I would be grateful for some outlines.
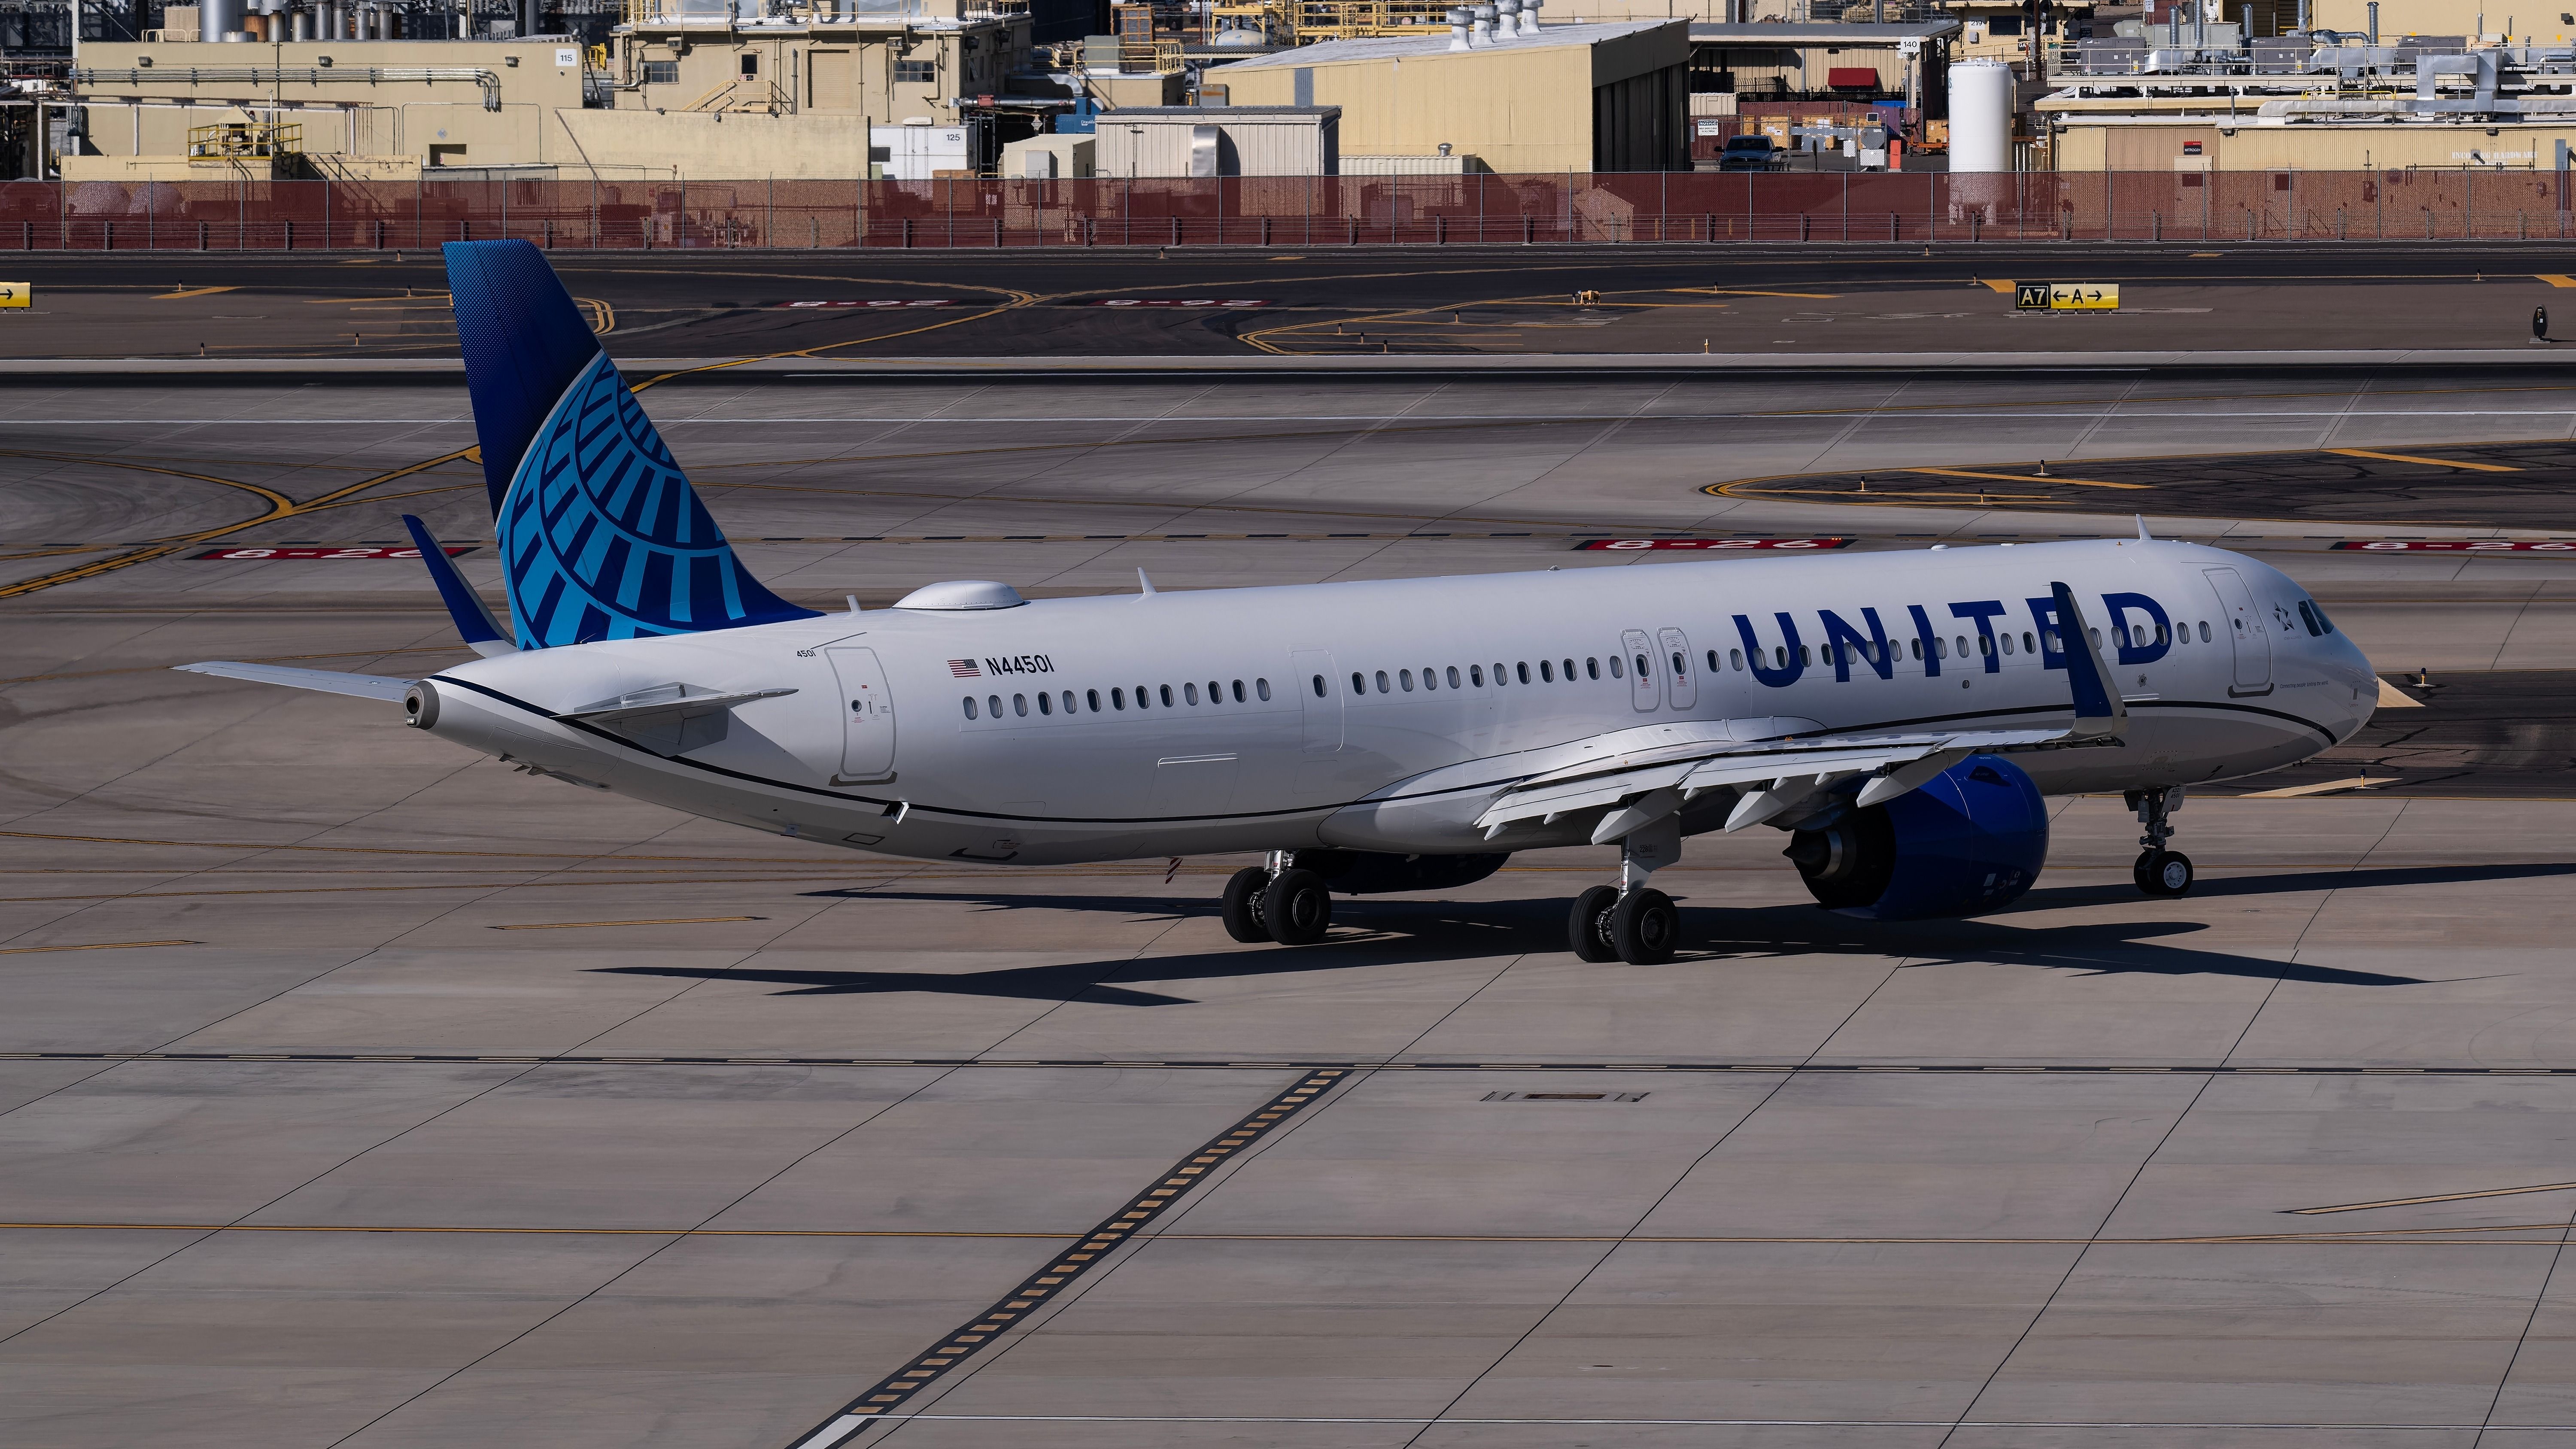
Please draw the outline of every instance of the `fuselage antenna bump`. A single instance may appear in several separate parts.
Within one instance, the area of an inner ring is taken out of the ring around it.
[[[1140,598],[1154,596],[1158,591],[1143,569],[1139,567],[1136,571],[1140,586]]]
[[[855,615],[863,612],[855,594],[845,594],[845,599],[848,606],[848,612]]]
[[[2139,541],[2154,541],[2142,514],[2136,515],[2137,535]]]

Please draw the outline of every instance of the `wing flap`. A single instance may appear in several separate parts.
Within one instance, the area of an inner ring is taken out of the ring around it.
[[[410,679],[230,661],[210,661],[172,667],[180,671],[307,690],[399,702],[415,681]]]
[[[1775,780],[1890,771],[1934,755],[1989,751],[2002,752],[2090,742],[2067,729],[1960,730],[1880,736],[1812,736],[1795,741],[1696,747],[1690,758],[1591,762],[1524,781],[1504,792],[1479,818],[1476,825],[1489,831],[1514,823],[1617,805],[1643,793],[1677,786],[1693,794],[1721,787],[1768,784]]]

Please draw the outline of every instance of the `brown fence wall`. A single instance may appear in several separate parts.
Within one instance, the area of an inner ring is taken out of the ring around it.
[[[1649,173],[1442,177],[861,181],[0,182],[0,250],[329,250],[419,248],[450,240],[516,237],[564,249],[1293,245],[1777,241],[1872,242],[2074,239],[2271,240],[2565,239],[2571,231],[2569,182],[2557,172],[2378,171],[2354,173]]]

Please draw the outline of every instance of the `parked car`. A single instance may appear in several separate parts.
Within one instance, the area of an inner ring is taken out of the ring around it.
[[[1729,139],[1719,154],[1717,168],[1721,172],[1759,171],[1776,171],[1785,169],[1785,153],[1766,135],[1738,135]]]

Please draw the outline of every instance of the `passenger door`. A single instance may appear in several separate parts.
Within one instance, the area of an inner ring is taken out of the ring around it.
[[[872,648],[836,647],[825,650],[840,687],[844,724],[841,770],[834,783],[856,783],[892,779],[896,739],[896,717],[881,665]]]
[[[1663,656],[1661,661],[1667,671],[1666,688],[1668,701],[1675,710],[1688,710],[1694,706],[1696,693],[1695,672],[1692,667],[1690,642],[1680,628],[1668,627],[1659,631],[1658,638]]]
[[[1656,682],[1653,657],[1654,646],[1644,631],[1631,629],[1622,634],[1626,670],[1630,673],[1633,708],[1640,712],[1652,712],[1661,702],[1661,692]]]
[[[2239,572],[2231,568],[2211,568],[2203,570],[2220,604],[2222,616],[2226,621],[2234,659],[2233,695],[2260,695],[2270,693],[2272,660],[2267,629],[2250,591]]]

